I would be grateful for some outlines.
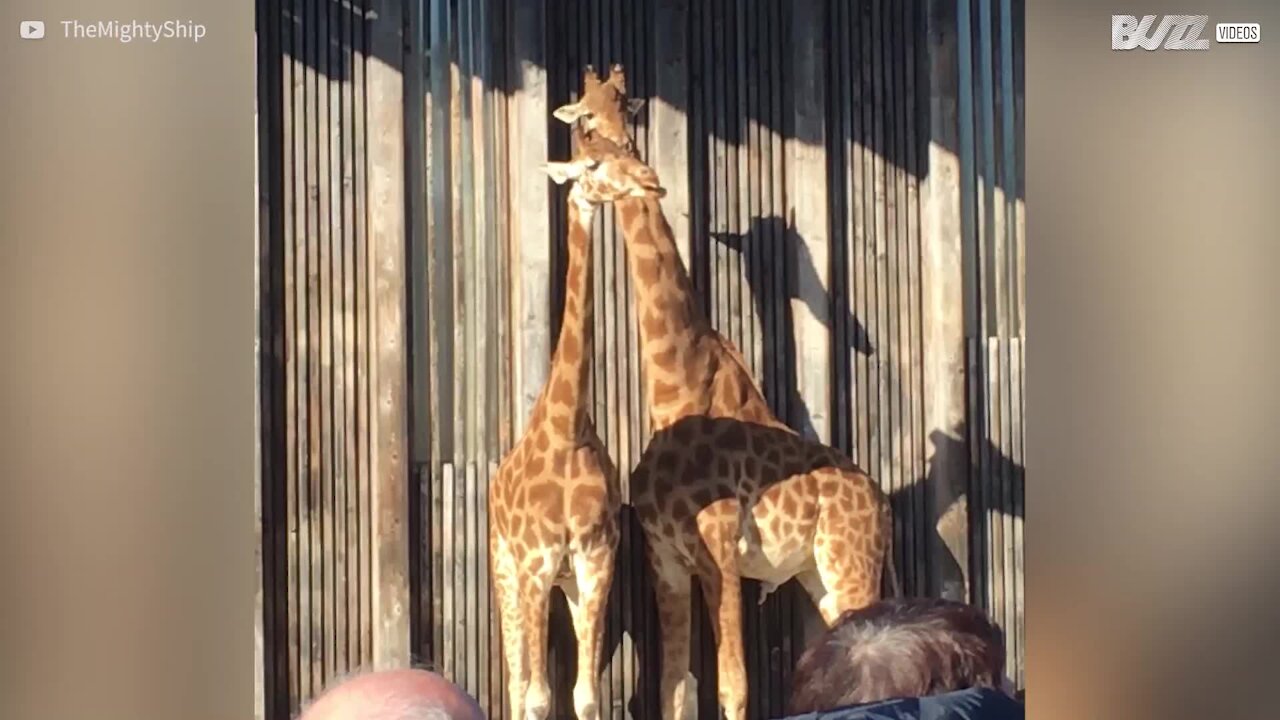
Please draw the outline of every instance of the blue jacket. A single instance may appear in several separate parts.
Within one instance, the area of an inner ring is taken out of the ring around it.
[[[975,688],[928,696],[884,701],[834,710],[788,717],[782,720],[1024,720],[1025,712],[1022,703],[1000,692],[983,688]]]

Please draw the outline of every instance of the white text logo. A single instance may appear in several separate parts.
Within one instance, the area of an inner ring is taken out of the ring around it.
[[[1141,20],[1131,15],[1112,15],[1112,50],[1132,50],[1140,47],[1151,52],[1162,47],[1167,50],[1209,50],[1210,41],[1201,37],[1208,20],[1208,15],[1165,15],[1152,34],[1151,30],[1158,16],[1146,15]]]

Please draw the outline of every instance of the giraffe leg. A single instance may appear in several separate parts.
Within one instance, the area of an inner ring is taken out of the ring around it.
[[[662,658],[660,688],[661,720],[690,720],[696,717],[697,710],[695,681],[689,670],[692,610],[691,606],[692,586],[690,571],[676,555],[650,540],[649,558],[659,614]]]
[[[821,604],[828,592],[822,581],[820,574],[815,567],[801,571],[794,577],[801,585],[809,596],[816,607],[821,607]]]
[[[816,568],[826,592],[818,603],[824,622],[831,627],[845,611],[865,607],[880,599],[882,574],[884,569],[888,534],[885,526],[891,521],[886,507],[876,507],[867,487],[851,483],[835,500],[821,509],[816,530],[814,557]]]
[[[511,717],[522,718],[523,696],[527,679],[524,665],[523,622],[520,605],[517,569],[509,548],[503,540],[495,537],[490,540],[493,549],[493,577],[500,614],[500,631],[507,672],[507,688]]]
[[[714,619],[712,624],[716,632],[716,668],[719,679],[718,698],[727,720],[746,720],[746,662],[742,645],[742,579],[737,568],[737,558],[728,543],[716,543],[721,550],[714,552],[714,560],[718,566],[718,573],[700,577],[704,597]]]
[[[528,666],[528,674],[523,703],[525,720],[545,720],[549,713],[551,697],[546,662],[550,595],[556,570],[563,558],[557,553],[548,564],[545,557],[540,564],[536,561],[521,574],[521,603],[523,630]]]
[[[600,716],[598,693],[598,665],[603,641],[605,609],[612,580],[614,555],[613,549],[605,544],[575,554],[573,559],[574,579],[565,587],[574,626],[578,649],[578,672],[573,692],[574,708],[578,720],[597,720]]]

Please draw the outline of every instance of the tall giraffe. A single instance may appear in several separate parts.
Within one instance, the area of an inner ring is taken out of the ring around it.
[[[693,715],[695,707],[689,672],[692,579],[697,578],[712,617],[717,645],[718,698],[728,720],[745,720],[747,691],[741,620],[741,578],[761,580],[765,595],[794,577],[801,583],[830,627],[844,611],[864,607],[879,599],[882,574],[887,563],[891,584],[897,585],[890,559],[892,520],[888,499],[877,483],[838,450],[800,435],[774,416],[736,348],[715,330],[700,307],[658,199],[626,192],[636,173],[613,158],[588,154],[583,168],[599,184],[613,186],[636,297],[647,402],[654,434],[631,476],[632,501],[648,542],[662,631],[662,717],[669,720]],[[628,107],[623,69],[616,65],[598,91],[609,95],[610,102],[580,102],[556,110],[559,119],[577,119],[621,147],[632,147],[619,108]]]
[[[593,340],[592,220],[596,206],[619,197],[606,191],[588,199],[593,187],[589,181],[575,184],[568,194],[568,261],[563,321],[547,380],[535,404],[525,432],[500,465],[490,487],[490,531],[491,565],[500,613],[501,634],[508,673],[508,694],[513,719],[542,720],[549,713],[550,695],[546,666],[548,610],[552,587],[561,587],[567,598],[578,643],[578,672],[573,692],[574,709],[579,720],[599,718],[597,668],[603,639],[604,617],[619,536],[618,519],[620,496],[615,470],[589,414],[589,385]],[[609,151],[579,128],[574,131],[578,155],[590,148],[594,156],[608,157]],[[574,177],[579,167],[590,162],[547,164],[546,171],[561,184]],[[651,181],[628,184],[642,194],[661,194],[654,174],[638,162],[638,170],[650,172]]]

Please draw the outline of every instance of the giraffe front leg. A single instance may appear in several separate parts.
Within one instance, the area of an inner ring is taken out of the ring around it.
[[[673,555],[651,541],[649,556],[659,614],[661,643],[660,707],[662,720],[694,720],[697,710],[696,684],[689,670],[692,610],[692,584],[690,570]]]
[[[522,573],[521,582],[521,605],[523,630],[528,666],[528,677],[523,699],[524,720],[545,720],[549,714],[551,697],[546,665],[550,594],[556,569],[559,565],[562,556],[556,555],[551,562],[543,562],[541,569],[534,561],[535,571]]]
[[[741,579],[735,563],[727,563],[719,568],[718,577],[707,577],[702,579],[703,593],[714,620],[713,624],[717,646],[718,696],[726,720],[746,720],[747,682],[742,633],[741,600]]]
[[[603,641],[605,612],[614,569],[614,549],[606,544],[574,555],[574,579],[565,586],[578,645],[578,671],[573,693],[574,708],[578,720],[596,720],[600,717],[598,685],[598,665]]]
[[[507,672],[507,688],[510,717],[520,719],[523,715],[523,700],[526,680],[522,626],[523,620],[519,599],[520,591],[516,566],[505,541],[495,536],[491,538],[492,556],[492,570],[499,611],[500,632]]]

